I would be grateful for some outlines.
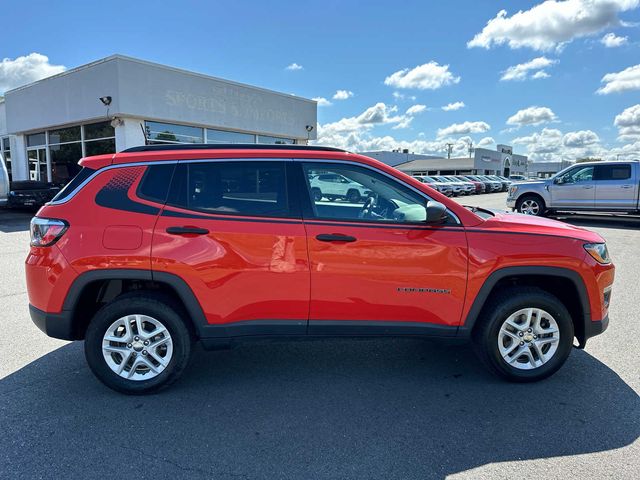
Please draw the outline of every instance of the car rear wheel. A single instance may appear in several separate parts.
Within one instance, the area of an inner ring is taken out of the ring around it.
[[[544,216],[546,208],[544,201],[539,197],[535,195],[526,195],[517,200],[516,210],[520,213],[525,215],[540,216]]]
[[[129,394],[144,394],[154,392],[166,387],[179,378],[189,361],[193,339],[178,313],[179,309],[167,298],[153,294],[146,296],[139,294],[127,294],[119,297],[99,310],[89,325],[85,339],[85,356],[92,371],[105,385],[119,392]]]
[[[570,353],[573,344],[574,330],[571,317],[565,306],[558,298],[543,290],[536,288],[511,288],[495,296],[483,310],[478,326],[474,331],[474,347],[477,354],[490,371],[507,380],[517,382],[531,382],[543,379],[553,374],[564,364]]]
[[[359,192],[356,190],[352,189],[347,192],[347,197],[346,195],[347,200],[351,203],[357,203],[361,200],[361,196]]]
[[[319,188],[315,187],[311,189],[311,191],[314,202],[318,202],[322,200],[323,196],[323,194],[321,190]]]

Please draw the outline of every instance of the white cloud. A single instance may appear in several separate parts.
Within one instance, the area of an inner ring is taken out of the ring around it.
[[[436,62],[433,61],[420,65],[412,69],[406,68],[398,71],[387,77],[384,82],[387,85],[403,89],[412,88],[424,90],[427,89],[437,89],[450,84],[456,84],[460,82],[460,77],[452,74],[449,70],[449,65],[440,65]]]
[[[482,148],[487,148],[492,146],[496,143],[494,139],[491,137],[483,137],[476,145],[477,147]]]
[[[481,121],[470,122],[469,120],[464,122],[450,125],[444,128],[438,129],[437,134],[438,138],[454,135],[463,135],[473,133],[482,133],[487,131],[491,128],[489,124],[485,122]]]
[[[546,78],[550,75],[543,69],[545,69],[559,62],[556,60],[552,60],[543,56],[532,59],[528,62],[511,66],[504,71],[500,80],[504,81],[519,80],[523,80],[531,78],[535,79]]]
[[[31,53],[25,56],[16,57],[15,59],[5,58],[0,62],[0,93],[7,91],[12,89],[65,71],[66,67],[62,65],[52,65],[47,56],[37,53]]]
[[[537,161],[574,161],[578,159],[587,157],[609,159],[615,158],[618,149],[607,149],[603,147],[597,134],[591,130],[573,131],[565,133],[557,129],[545,128],[528,136],[519,137],[512,140],[512,144],[524,147],[530,160]],[[630,147],[625,147],[625,154],[631,151]]]
[[[542,123],[550,122],[556,120],[557,118],[553,111],[547,107],[532,106],[527,108],[520,110],[510,117],[508,119],[506,123],[509,125],[513,125],[519,127],[525,125],[538,125]]]
[[[440,107],[445,111],[453,111],[458,110],[465,107],[465,106],[464,102],[460,101],[455,102],[447,104],[447,105]]]
[[[352,91],[344,90],[337,90],[335,94],[331,97],[335,100],[345,100],[351,97],[354,95]]]
[[[285,69],[291,71],[303,70],[303,66],[298,64],[294,62],[286,67]]]
[[[596,144],[600,142],[599,136],[594,132],[590,130],[583,130],[579,131],[569,132],[563,136],[563,145],[567,147],[576,148],[580,148]]]
[[[632,9],[640,5],[640,0],[568,0],[564,1],[548,0],[524,11],[520,10],[509,18],[506,10],[499,11],[495,18],[489,20],[483,30],[467,43],[467,47],[480,47],[488,49],[495,45],[507,44],[511,49],[528,47],[536,50],[545,51],[560,47],[574,39],[596,34],[607,28],[621,25],[618,14]]]
[[[406,95],[402,93],[395,91],[391,95],[397,100],[406,100],[415,101],[417,97],[413,95]]]
[[[332,105],[332,102],[323,97],[313,97],[312,100],[316,101],[319,107],[330,106]]]
[[[628,37],[624,36],[625,37],[617,36],[613,33],[607,33],[601,38],[601,42],[604,46],[608,48],[612,48],[619,47],[628,43]]]
[[[626,69],[619,72],[605,74],[601,81],[606,84],[596,91],[599,94],[603,94],[617,93],[632,90],[636,90],[640,89],[640,64],[626,68]]]
[[[395,129],[399,129],[408,128],[413,120],[415,116],[427,110],[426,106],[421,104],[417,104],[412,106],[407,109],[404,116],[403,116],[401,121],[391,128]]]
[[[397,115],[397,107],[393,106],[388,106],[384,103],[380,102],[368,108],[363,112],[356,116],[343,118],[335,122],[319,125],[318,130],[318,135],[329,137],[357,132],[363,132],[368,130],[377,125],[401,123],[405,117],[404,115]]]
[[[410,107],[406,110],[406,114],[409,115],[416,115],[416,114],[424,112],[427,108],[425,105],[419,104],[417,104]]]
[[[614,124],[618,129],[619,136],[618,140],[622,141],[635,140],[640,140],[640,104],[636,104],[626,109],[615,117]]]

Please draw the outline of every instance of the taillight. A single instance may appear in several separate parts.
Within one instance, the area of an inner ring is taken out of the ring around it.
[[[68,227],[68,224],[63,220],[33,217],[30,224],[31,242],[31,246],[40,247],[52,246],[64,234]]]

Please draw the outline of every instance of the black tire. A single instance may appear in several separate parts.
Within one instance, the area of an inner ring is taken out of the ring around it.
[[[516,203],[516,209],[518,213],[522,213],[531,215],[536,216],[544,216],[546,212],[546,206],[544,200],[540,196],[527,194],[519,198]],[[532,209],[527,211],[533,212],[533,208],[536,208],[535,213],[528,213],[522,210],[530,206]]]
[[[481,360],[490,371],[501,378],[514,382],[535,382],[551,376],[564,364],[572,349],[574,336],[574,326],[570,315],[564,304],[555,296],[541,289],[534,287],[507,288],[492,297],[484,308],[473,333],[473,343],[474,349]],[[542,308],[553,317],[558,325],[559,335],[558,347],[555,353],[547,362],[536,368],[528,370],[519,369],[508,364],[503,358],[498,348],[499,331],[504,321],[512,314],[523,308]]]
[[[178,379],[188,364],[191,354],[194,337],[182,319],[185,315],[178,306],[173,303],[170,298],[150,292],[129,293],[118,297],[99,310],[91,321],[86,333],[84,346],[85,356],[91,370],[100,381],[113,390],[126,394],[139,395],[153,393],[167,387]],[[130,380],[121,377],[108,366],[102,354],[102,342],[106,331],[115,321],[127,315],[142,314],[152,317],[159,322],[168,330],[172,340],[173,348],[172,357],[165,369],[156,376],[147,380]]]
[[[314,202],[318,202],[322,200],[323,196],[322,192],[319,188],[315,187],[314,186],[311,190]]]
[[[354,189],[352,189],[347,192],[346,199],[351,203],[357,203],[361,200],[361,196],[359,192]]]

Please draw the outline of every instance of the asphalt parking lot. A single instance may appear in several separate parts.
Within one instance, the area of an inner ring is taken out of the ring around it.
[[[467,346],[447,346],[414,340],[375,340],[256,344],[219,352],[197,352],[185,376],[165,393],[144,397],[127,397],[110,391],[95,379],[86,366],[81,344],[48,339],[29,321],[23,263],[28,247],[28,214],[0,212],[0,303],[3,315],[0,339],[0,478],[188,477],[193,478],[334,478],[338,479],[481,478],[637,478],[640,467],[640,319],[637,306],[640,295],[640,220],[574,217],[563,219],[599,232],[607,241],[617,268],[608,332],[591,340],[584,351],[574,350],[564,368],[550,379],[533,385],[506,384],[486,373]],[[459,202],[503,209],[506,193],[462,198]]]

